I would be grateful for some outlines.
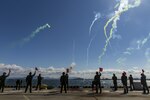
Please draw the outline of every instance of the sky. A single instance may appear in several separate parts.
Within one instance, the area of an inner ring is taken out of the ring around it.
[[[102,67],[106,73],[110,72],[122,72],[123,70],[137,72],[143,69],[149,70],[150,60],[150,27],[150,21],[149,19],[150,15],[149,11],[150,7],[150,0],[1,0],[0,3],[0,42],[0,70],[0,74],[10,68],[13,70],[12,75],[17,76],[15,73],[27,72],[35,67],[38,67],[44,75],[51,76],[55,77],[57,73],[64,71],[67,67],[73,66],[73,71],[69,74],[76,76],[77,74],[95,72],[100,67]],[[104,29],[106,24],[110,19],[110,22],[106,28],[106,35]],[[112,36],[109,34],[112,28]]]

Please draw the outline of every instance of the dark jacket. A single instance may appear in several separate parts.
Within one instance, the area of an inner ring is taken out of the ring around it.
[[[5,82],[6,78],[11,74],[9,73],[6,75],[1,75],[0,78],[0,82],[1,84],[5,84]]]
[[[133,84],[133,77],[131,75],[129,78],[130,84]]]
[[[62,84],[66,84],[67,82],[66,75],[62,75],[60,79],[60,83]]]
[[[37,76],[39,77],[36,79],[38,79],[38,83],[40,83],[40,85],[43,78],[41,76]]]
[[[143,74],[141,77],[141,83],[142,85],[146,85],[146,76]]]
[[[123,75],[121,78],[122,83],[123,85],[127,85],[127,76]]]
[[[95,84],[99,84],[100,83],[100,79],[101,73],[99,75],[95,75],[94,80]]]
[[[114,76],[112,78],[114,84],[117,84],[117,78],[118,77]]]
[[[35,73],[32,75],[28,75],[26,78],[26,82],[28,83],[32,83],[32,80],[36,73],[36,70]]]

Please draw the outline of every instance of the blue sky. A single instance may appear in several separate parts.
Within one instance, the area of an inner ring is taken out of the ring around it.
[[[141,3],[138,7],[132,8],[127,11],[120,16],[120,20],[117,21],[117,31],[113,33],[121,38],[112,38],[110,41],[111,46],[108,46],[105,54],[102,58],[102,60],[100,64],[99,57],[103,51],[103,48],[105,44],[106,38],[104,34],[104,26],[109,19],[113,16],[116,9],[113,7],[121,0],[55,0],[1,0],[0,3],[0,43],[0,63],[9,64],[14,64],[25,67],[30,67],[39,66],[43,67],[54,66],[54,68],[59,68],[69,66],[73,62],[77,63],[76,64],[75,70],[79,70],[96,69],[99,67],[115,69],[126,69],[138,67],[141,68],[148,68],[149,66],[150,52],[149,48],[150,42],[148,37],[150,32],[150,17],[149,8],[150,10],[149,0],[141,0]],[[52,28],[46,28],[42,30],[33,38],[30,41],[20,45],[23,39],[31,35],[37,28],[46,24],[47,22]],[[89,37],[89,28],[93,20],[96,13],[100,13],[101,17],[96,21],[92,28],[91,34]],[[89,50],[89,62],[87,66],[87,48],[91,39],[96,33],[96,36],[93,41]],[[112,23],[111,22],[107,29],[107,33],[109,36],[109,32]],[[143,39],[147,39],[146,43],[142,44]],[[75,47],[73,51],[73,49],[73,43]],[[139,49],[138,45],[142,45]]]

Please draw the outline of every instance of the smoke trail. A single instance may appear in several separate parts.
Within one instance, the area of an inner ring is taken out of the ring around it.
[[[91,31],[94,24],[101,16],[101,14],[100,13],[96,13],[95,16],[95,17],[90,26],[89,31],[89,37],[91,35]]]
[[[115,11],[115,15],[107,21],[105,26],[104,27],[104,33],[106,37],[106,42],[104,47],[103,50],[102,54],[99,56],[100,64],[103,56],[104,56],[106,51],[107,51],[107,47],[113,35],[114,30],[118,29],[117,28],[117,22],[120,18],[121,14],[127,11],[131,8],[137,7],[141,4],[141,0],[134,0],[134,2],[130,2],[132,3],[130,5],[129,0],[120,0],[119,7],[118,5],[118,9],[119,10]],[[112,28],[110,30],[109,37],[107,37],[106,29],[107,27],[112,21]]]
[[[135,49],[139,50],[147,43],[150,38],[150,32],[147,37],[146,37],[142,40],[138,40],[137,43],[137,48]]]
[[[46,28],[50,28],[50,25],[48,23],[44,25],[39,27],[34,31],[27,37],[23,39],[21,44],[23,44],[30,41],[32,39],[42,30],[44,30]]]
[[[119,3],[117,3],[114,8],[115,10],[119,5]]]
[[[93,41],[95,38],[97,34],[95,34],[91,39],[87,48],[87,67],[89,63],[89,50]]]
[[[91,31],[94,24],[97,20],[101,18],[101,14],[99,13],[95,13],[95,17],[90,26],[89,31],[89,37],[91,35]],[[96,35],[96,33],[91,39],[87,48],[87,65],[88,67],[89,57],[89,50],[91,46],[91,44],[94,39]]]

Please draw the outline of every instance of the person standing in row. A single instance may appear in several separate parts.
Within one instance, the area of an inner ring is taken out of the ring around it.
[[[61,78],[60,76],[60,80],[61,88],[60,93],[62,93],[64,87],[65,93],[67,93],[67,88],[66,87],[67,83],[67,79],[65,73],[66,72],[63,72]]]
[[[38,90],[38,87],[40,91],[41,89],[41,82],[43,78],[43,76],[42,78],[40,73],[39,76],[37,78],[37,83],[36,90]]]
[[[25,94],[27,92],[29,85],[30,87],[30,93],[32,93],[32,80],[36,73],[36,69],[35,67],[35,71],[33,75],[32,76],[32,72],[30,72],[28,76],[26,78],[26,82],[27,86],[26,84]]]
[[[147,85],[146,79],[146,75],[144,75],[144,71],[141,75],[141,83],[143,87],[143,94],[146,94],[146,90],[148,95],[149,93],[149,89]]]
[[[115,74],[114,73],[112,78],[114,86],[114,91],[117,91],[117,78]]]
[[[5,86],[5,81],[8,76],[9,78],[9,76],[11,72],[10,68],[9,71],[7,75],[6,76],[6,72],[2,73],[4,74],[0,76],[0,89],[3,94]]]
[[[66,86],[68,90],[69,88],[69,76],[67,72],[66,77]]]
[[[127,78],[126,73],[127,72],[123,72],[121,78],[121,79],[123,86],[124,90],[124,94],[128,93]]]
[[[100,79],[101,73],[99,72],[100,73],[96,72],[96,74],[94,78],[94,82],[96,86],[96,93],[98,93],[98,86],[100,89],[100,95],[102,92]]]
[[[22,84],[22,80],[18,79],[17,81],[16,79],[16,90],[20,90],[21,84]]]
[[[134,88],[133,83],[133,78],[131,74],[129,77],[130,89],[130,91],[133,91],[133,86]]]

